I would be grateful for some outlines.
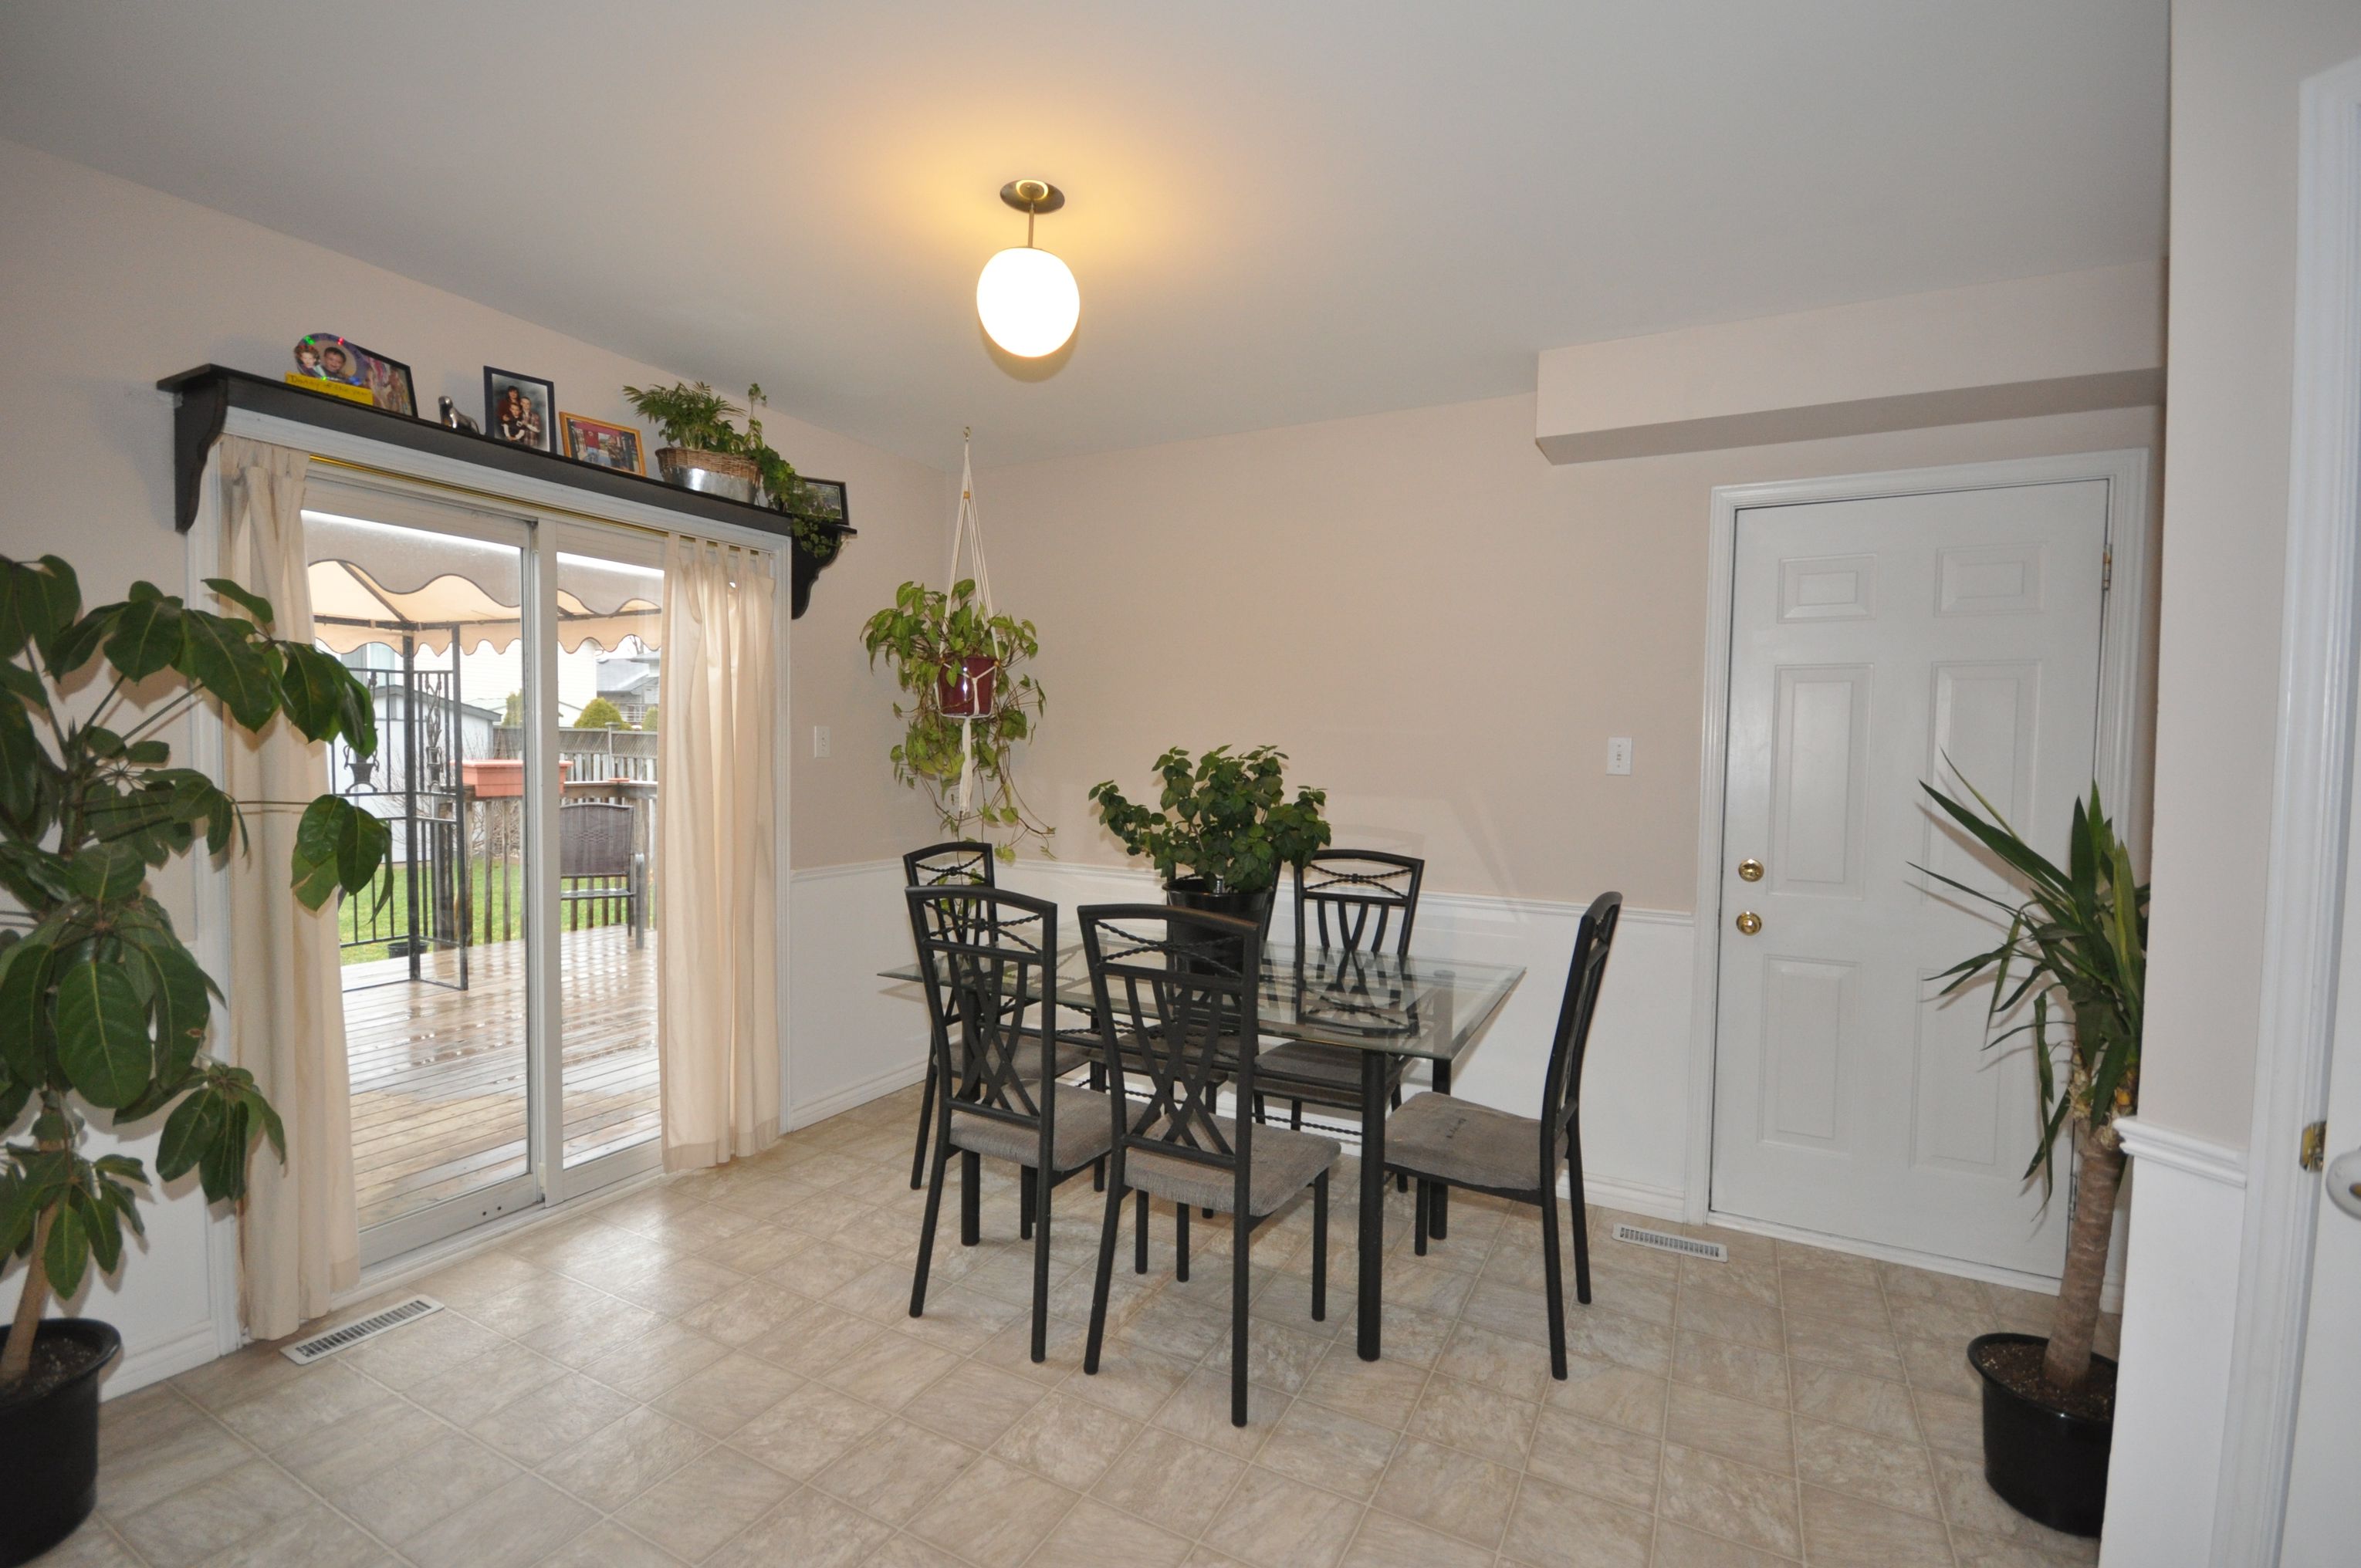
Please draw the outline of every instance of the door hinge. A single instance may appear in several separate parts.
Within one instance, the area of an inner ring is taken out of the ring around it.
[[[2111,545],[2103,554],[2103,568],[2102,589],[2103,593],[2111,590],[2113,558]]]
[[[2300,1155],[2300,1168],[2307,1171],[2317,1172],[2323,1168],[2324,1161],[2325,1121],[2316,1121],[2304,1127],[2301,1134]]]

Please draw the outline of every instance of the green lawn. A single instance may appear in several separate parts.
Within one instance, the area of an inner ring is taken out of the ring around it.
[[[511,939],[522,935],[524,880],[517,862],[471,861],[475,940],[478,944]],[[348,942],[372,933],[398,937],[407,933],[409,917],[407,893],[410,867],[400,864],[390,867],[390,891],[387,904],[371,917],[378,894],[343,900],[338,917],[340,939]],[[588,903],[567,907],[561,920],[561,929],[584,929],[627,923],[626,908],[620,897],[609,905]],[[385,940],[378,940],[343,948],[342,962],[348,965],[380,960],[392,956]],[[506,888],[506,899],[497,898],[496,882]]]

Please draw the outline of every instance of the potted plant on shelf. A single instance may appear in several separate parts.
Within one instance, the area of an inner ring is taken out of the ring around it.
[[[1934,879],[2007,915],[2004,939],[1944,972],[1946,996],[1990,977],[1989,1028],[2030,1000],[2030,1018],[1994,1034],[1993,1041],[2028,1034],[2036,1069],[2040,1143],[2025,1176],[2053,1184],[2060,1144],[2071,1149],[2074,1164],[2068,1252],[2049,1336],[1985,1333],[1968,1345],[1969,1361],[1982,1381],[1985,1475],[1996,1492],[2024,1514],[2060,1530],[2095,1537],[2103,1524],[2116,1365],[2092,1351],[2124,1157],[2114,1123],[2136,1107],[2149,890],[2136,878],[2128,853],[2104,813],[2097,788],[2074,808],[2063,869],[2032,848],[1971,785],[1972,807],[1923,784],[1937,804],[2027,887],[2029,897],[2013,904],[1920,866]]]
[[[284,1157],[280,1121],[249,1073],[206,1053],[214,985],[176,936],[167,911],[145,889],[148,872],[188,852],[201,831],[213,854],[229,853],[244,831],[244,810],[302,809],[291,868],[294,894],[308,906],[367,887],[388,850],[389,828],[348,802],[324,795],[309,803],[236,802],[199,771],[174,766],[159,731],[202,701],[217,705],[226,722],[258,730],[281,715],[313,741],[341,736],[362,756],[375,752],[370,696],[336,659],[304,643],[271,638],[269,604],[223,578],[208,584],[234,613],[212,614],[138,582],[124,600],[83,610],[74,571],[49,555],[37,565],[0,559],[0,884],[21,911],[0,918],[0,1134],[22,1133],[0,1150],[0,1267],[22,1259],[17,1308],[0,1342],[0,1565],[29,1562],[76,1529],[95,1504],[98,1377],[121,1347],[115,1330],[98,1320],[41,1317],[49,1296],[70,1301],[92,1274],[114,1274],[125,1262],[124,1229],[144,1234],[137,1201],[150,1179],[137,1158],[82,1153],[88,1111],[105,1113],[117,1129],[164,1115],[155,1176],[168,1182],[193,1170],[208,1201],[238,1201],[252,1146],[266,1136]],[[85,718],[71,718],[66,690],[95,658],[114,673]],[[172,681],[181,689],[133,723],[124,723],[126,688]]]
[[[1014,830],[997,848],[1001,859],[1013,861],[1017,844],[1029,838],[1046,842],[1054,830],[1032,817],[1016,786],[1010,766],[1014,747],[1031,737],[1047,698],[1039,683],[1018,667],[1038,655],[1038,631],[1031,621],[988,612],[977,603],[975,581],[962,578],[946,593],[912,581],[900,585],[894,604],[870,618],[862,636],[873,667],[882,654],[910,704],[894,706],[895,717],[906,720],[904,739],[889,752],[896,779],[928,792],[948,834]]]
[[[1293,800],[1285,799],[1284,752],[1266,745],[1236,755],[1222,745],[1193,760],[1185,748],[1170,748],[1154,764],[1164,784],[1156,809],[1128,801],[1113,781],[1101,782],[1088,792],[1103,821],[1133,855],[1153,861],[1171,904],[1250,918],[1266,928],[1281,865],[1301,865],[1331,840],[1331,827],[1322,815],[1325,791],[1299,786]]]
[[[625,396],[641,414],[656,423],[666,444],[655,452],[659,471],[669,483],[747,502],[766,504],[787,515],[794,546],[811,565],[793,574],[794,614],[801,615],[818,569],[829,565],[842,547],[843,532],[812,513],[805,485],[791,464],[764,440],[763,422],[750,411],[767,404],[760,384],[750,385],[743,409],[702,381],[647,389],[625,387]],[[748,416],[742,432],[734,422],[741,413]]]

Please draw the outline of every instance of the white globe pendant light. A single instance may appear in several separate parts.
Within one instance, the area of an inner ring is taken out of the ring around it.
[[[1080,313],[1079,290],[1071,271],[1060,258],[1032,245],[1033,220],[1039,213],[1053,212],[1064,205],[1063,192],[1044,181],[1027,180],[1009,182],[1001,192],[1003,201],[1028,214],[1027,245],[1000,251],[987,262],[979,279],[976,295],[978,314],[989,337],[1005,351],[1018,357],[1036,358],[1056,352],[1072,336]]]

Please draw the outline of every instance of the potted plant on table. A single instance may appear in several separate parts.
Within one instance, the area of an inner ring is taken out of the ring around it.
[[[1942,809],[2026,886],[2028,896],[2015,904],[1920,867],[1938,882],[2002,910],[2009,918],[2004,941],[1945,971],[1947,995],[1990,977],[1989,1027],[2030,999],[2030,1019],[1993,1035],[1993,1042],[2029,1034],[2036,1071],[2040,1142],[2025,1177],[2054,1183],[2060,1147],[2070,1148],[2074,1163],[2069,1242],[2059,1299],[2048,1338],[2011,1333],[1982,1334],[1968,1346],[1969,1362],[1982,1381],[1986,1475],[1995,1491],[2024,1514],[2063,1531],[2096,1536],[2103,1515],[2116,1365],[2092,1351],[2124,1158],[2114,1122],[2132,1113],[2136,1098],[2149,891],[2135,875],[2128,853],[2103,811],[2097,788],[2074,808],[2063,869],[2033,849],[1971,785],[1974,806],[1922,785]]]
[[[233,614],[213,614],[137,582],[126,599],[84,610],[72,568],[49,555],[35,565],[0,558],[0,885],[21,912],[0,916],[0,1135],[21,1135],[0,1149],[0,1267],[22,1260],[16,1310],[0,1343],[0,1565],[29,1562],[76,1529],[95,1504],[98,1378],[121,1346],[115,1329],[94,1319],[42,1319],[49,1297],[70,1301],[92,1273],[114,1274],[125,1262],[125,1229],[143,1234],[137,1201],[150,1179],[136,1157],[82,1153],[88,1112],[106,1113],[117,1130],[163,1115],[156,1177],[169,1182],[194,1170],[208,1201],[239,1201],[253,1145],[267,1136],[284,1157],[280,1121],[249,1073],[206,1053],[214,986],[177,937],[167,910],[146,891],[148,872],[189,851],[201,831],[213,854],[230,852],[251,809],[301,809],[291,874],[295,896],[315,909],[335,892],[367,888],[388,850],[389,828],[348,802],[324,795],[309,803],[236,802],[199,771],[174,766],[159,731],[200,702],[217,705],[226,722],[258,730],[280,715],[313,741],[342,736],[361,756],[375,752],[370,696],[336,659],[304,643],[271,638],[269,604],[222,578],[208,583]],[[154,693],[166,681],[181,689],[132,723],[124,704],[130,686]],[[68,692],[103,690],[84,718],[71,718]],[[80,674],[96,659],[114,672],[104,688]]]
[[[1170,748],[1154,765],[1164,784],[1156,808],[1128,801],[1113,781],[1101,782],[1088,792],[1103,821],[1132,854],[1153,861],[1171,904],[1250,918],[1266,928],[1281,865],[1301,865],[1331,841],[1331,827],[1322,815],[1325,791],[1299,786],[1293,800],[1285,798],[1284,753],[1267,745],[1238,754],[1221,745],[1192,760],[1186,748]]]
[[[882,654],[911,703],[893,709],[906,724],[904,739],[889,752],[896,779],[929,793],[947,834],[1014,829],[996,852],[1012,861],[1017,845],[1028,838],[1045,842],[1055,830],[1034,818],[1016,787],[1010,766],[1015,746],[1032,736],[1047,698],[1038,680],[1018,668],[1038,653],[1035,623],[988,611],[977,603],[976,582],[963,577],[946,593],[916,582],[901,584],[893,605],[879,611],[863,625],[862,641],[873,666]]]

